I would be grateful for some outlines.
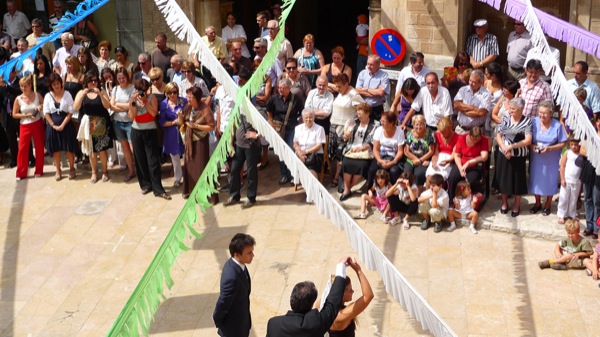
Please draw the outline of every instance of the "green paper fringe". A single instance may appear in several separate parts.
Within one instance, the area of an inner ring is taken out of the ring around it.
[[[201,234],[193,228],[198,219],[196,205],[200,205],[201,212],[206,213],[206,209],[212,206],[207,199],[213,194],[218,193],[216,187],[219,178],[218,165],[226,162],[228,154],[232,152],[232,135],[234,128],[240,124],[240,104],[246,105],[245,97],[253,97],[259,90],[267,71],[273,64],[284,40],[285,22],[296,0],[283,0],[282,15],[280,22],[280,30],[267,54],[256,71],[245,86],[237,90],[236,94],[228,93],[236,98],[236,103],[231,116],[230,122],[190,196],[152,261],[119,315],[106,335],[110,337],[126,337],[139,336],[141,331],[143,335],[147,336],[151,322],[161,302],[166,300],[164,293],[164,285],[170,290],[174,284],[170,272],[176,259],[182,251],[186,251],[190,249],[183,241],[187,238],[200,238]],[[210,69],[213,74],[219,72],[226,73],[220,65],[218,68]]]

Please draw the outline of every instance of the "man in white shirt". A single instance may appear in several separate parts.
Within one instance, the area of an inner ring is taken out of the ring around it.
[[[445,87],[439,86],[439,80],[438,75],[434,72],[430,72],[425,76],[427,91],[425,88],[421,89],[415,98],[408,113],[401,126],[404,129],[409,120],[411,119],[415,112],[422,112],[426,120],[427,126],[430,130],[435,131],[437,130],[437,124],[440,119],[445,116],[451,116],[453,112],[452,107],[452,102],[449,91]]]
[[[294,51],[290,42],[285,36],[282,42],[281,47],[278,54],[277,53],[277,58],[282,65],[286,64],[288,58],[292,58],[294,55]],[[264,38],[267,40],[267,50],[270,49],[273,41],[277,35],[280,29],[277,20],[270,20],[267,24],[268,35]]]
[[[53,59],[52,63],[54,67],[54,71],[58,73],[63,77],[66,73],[67,69],[65,62],[66,58],[71,55],[76,57],[77,53],[81,46],[74,44],[74,36],[70,33],[62,33],[61,36],[61,42],[63,46],[57,50]]]
[[[403,84],[406,79],[410,78],[414,78],[421,87],[425,87],[425,78],[426,74],[430,73],[430,69],[424,65],[424,54],[420,52],[414,52],[409,56],[410,64],[402,69],[399,76],[396,88],[396,95],[398,95]]]
[[[514,31],[509,34],[507,46],[507,53],[508,71],[515,79],[519,80],[525,77],[524,67],[528,52],[532,47],[530,39],[531,37],[529,33],[522,22],[515,20],[514,25]]]
[[[389,79],[387,74],[380,69],[380,58],[375,55],[370,55],[367,60],[367,68],[361,71],[358,76],[355,89],[372,108],[371,117],[378,122],[382,114],[386,96],[390,93]]]
[[[247,35],[242,25],[236,24],[236,18],[232,11],[227,14],[227,25],[222,28],[222,34],[221,38],[225,41],[227,50],[230,50],[231,46],[233,42],[237,42],[241,43],[242,47],[242,55],[247,58],[251,57],[250,53],[246,44],[247,40]],[[231,57],[231,51],[228,56]]]
[[[484,73],[480,70],[474,70],[469,79],[469,85],[461,88],[455,97],[454,102],[454,109],[458,111],[458,124],[455,131],[461,135],[468,134],[470,129],[475,126],[482,127],[485,123],[487,114],[491,111],[491,94],[486,88],[482,86],[484,79]]]
[[[330,124],[330,120],[329,118],[332,112],[334,97],[332,93],[327,90],[328,80],[326,76],[320,75],[317,79],[316,84],[317,88],[311,90],[309,93],[305,102],[305,109],[312,109],[315,114],[315,123],[323,127],[327,133],[329,132]]]
[[[28,76],[34,72],[34,64],[31,56],[25,58],[20,68],[16,70],[17,72],[17,76],[20,78]],[[17,58],[23,53],[28,50],[28,41],[24,38],[22,38],[17,41],[17,52],[13,53],[10,58],[11,59]]]
[[[15,41],[21,38],[25,38],[31,28],[30,22],[25,14],[21,12],[16,9],[16,5],[14,0],[7,0],[6,5],[7,12],[3,18],[3,25],[5,30],[8,34],[12,36]]]
[[[138,63],[140,66],[141,70],[138,72],[134,74],[132,83],[133,82],[134,84],[136,80],[141,78],[146,80],[150,83],[152,82],[151,79],[148,74],[150,70],[152,67],[150,54],[146,52],[143,52],[138,55]]]

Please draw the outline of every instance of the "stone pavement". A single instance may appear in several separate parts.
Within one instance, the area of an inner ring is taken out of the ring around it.
[[[163,167],[163,183],[174,196],[172,201],[141,195],[136,180],[123,184],[124,173],[112,169],[110,183],[89,184],[89,170],[80,169],[77,181],[53,181],[53,166],[47,165],[44,177],[15,182],[13,169],[0,169],[0,243],[2,250],[0,284],[0,336],[104,336],[119,313],[143,274],[185,201],[172,188],[173,179],[168,177],[168,167]],[[600,309],[598,284],[579,270],[566,271],[540,270],[536,262],[551,257],[555,238],[562,236],[562,229],[556,223],[556,216],[529,215],[526,203],[522,205],[522,215],[515,219],[498,213],[499,202],[492,198],[485,207],[478,236],[461,226],[454,232],[421,231],[417,225],[408,230],[382,224],[378,214],[357,222],[458,336],[598,336],[595,315]],[[276,156],[272,156],[270,167],[261,172],[258,203],[252,208],[243,211],[238,204],[225,209],[219,204],[200,217],[199,229],[204,236],[191,242],[192,250],[181,254],[171,272],[176,285],[165,293],[167,299],[159,308],[151,328],[152,336],[216,336],[211,314],[219,291],[220,270],[228,257],[227,245],[236,232],[247,232],[257,239],[256,256],[249,268],[253,283],[251,306],[254,325],[250,336],[265,336],[267,318],[288,311],[290,291],[296,282],[310,279],[321,289],[341,256],[354,254],[344,233],[339,231],[311,205],[306,205],[303,190],[294,192],[292,187],[279,188]],[[430,335],[387,294],[377,273],[366,271],[376,297],[359,319],[357,336],[417,336]],[[357,194],[343,204],[352,214],[356,213],[359,199]],[[360,292],[356,276],[350,271],[357,298]]]

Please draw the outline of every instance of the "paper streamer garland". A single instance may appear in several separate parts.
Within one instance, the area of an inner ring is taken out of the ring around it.
[[[198,55],[202,64],[208,68],[229,94],[236,97],[236,104],[231,115],[234,122],[229,124],[182,213],[194,212],[195,208],[189,208],[192,199],[198,201],[203,211],[211,205],[207,202],[207,197],[216,191],[213,186],[218,181],[217,163],[223,163],[230,150],[231,132],[239,120],[239,110],[246,112],[248,120],[271,144],[275,152],[286,164],[297,182],[301,182],[308,196],[314,201],[318,211],[328,217],[339,230],[344,230],[350,243],[367,268],[378,271],[389,293],[406,308],[410,315],[420,321],[423,329],[429,330],[436,336],[456,336],[449,326],[444,322],[410,284],[325,188],[312,175],[254,107],[248,98],[254,96],[259,90],[266,72],[273,63],[284,39],[285,22],[296,0],[285,0],[282,7],[281,28],[266,56],[248,83],[239,89],[209,49],[201,41],[197,32],[174,0],[155,0],[159,9],[165,16],[167,22],[175,34],[190,45],[189,52]],[[164,260],[165,248],[174,244],[166,241],[175,239],[170,234],[182,225],[178,218],[167,238],[110,331],[108,336],[131,336],[137,333],[140,325],[143,332],[147,333],[148,324],[160,301],[161,296],[164,300],[163,290],[164,282],[169,288],[172,283],[167,276],[175,256],[171,255],[161,263],[162,268],[157,268],[155,261]],[[185,223],[191,226],[191,220]]]
[[[17,69],[21,68],[23,62],[26,58],[34,56],[37,50],[42,47],[45,43],[52,42],[61,36],[60,35],[68,30],[86,17],[91,14],[110,1],[108,0],[85,0],[78,5],[74,13],[66,12],[63,16],[54,26],[53,32],[40,38],[36,46],[32,47],[18,57],[7,62],[0,66],[0,77],[4,77],[4,79],[8,81],[11,70],[15,68]]]

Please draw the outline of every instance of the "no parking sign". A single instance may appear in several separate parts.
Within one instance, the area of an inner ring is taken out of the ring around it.
[[[395,65],[401,61],[406,53],[406,43],[402,35],[398,31],[391,29],[382,29],[375,33],[371,42],[371,50],[380,57],[380,60],[383,65],[390,66]]]

